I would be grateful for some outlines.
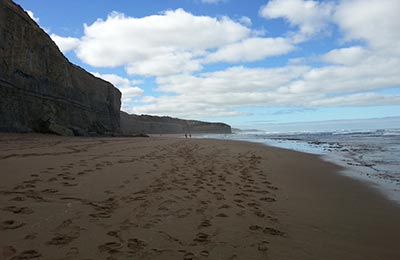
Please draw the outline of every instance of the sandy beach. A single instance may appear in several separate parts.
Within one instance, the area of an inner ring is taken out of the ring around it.
[[[245,142],[221,140],[191,139],[167,137],[135,138],[79,138],[38,135],[0,134],[0,259],[158,259],[162,260],[219,259],[233,260],[280,259],[364,259],[400,259],[400,208],[370,187],[342,175],[339,167],[321,160],[317,156]]]

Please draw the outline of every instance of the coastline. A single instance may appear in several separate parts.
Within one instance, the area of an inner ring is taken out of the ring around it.
[[[258,135],[246,134],[239,137],[231,136],[223,137],[232,140],[239,140],[264,144],[265,145],[317,155],[324,160],[339,166],[342,168],[341,173],[359,181],[377,190],[390,200],[396,202],[400,207],[400,176],[398,172],[399,163],[396,156],[400,152],[398,142],[395,138],[398,134],[391,135],[389,129],[386,130],[360,132],[354,132],[354,139],[357,141],[348,141],[352,136],[348,131],[343,135],[326,132],[325,133],[285,134],[277,136],[273,135]],[[211,135],[212,138],[220,139],[220,136],[215,135]],[[383,133],[380,137],[376,132]],[[397,128],[391,131],[398,131]]]
[[[39,135],[0,134],[0,167],[2,171],[0,190],[0,229],[3,234],[0,238],[3,259],[23,259],[28,256],[42,259],[267,259],[399,259],[398,244],[400,240],[400,208],[370,187],[340,173],[340,168],[313,155],[242,141],[161,137],[139,138],[74,138]]]

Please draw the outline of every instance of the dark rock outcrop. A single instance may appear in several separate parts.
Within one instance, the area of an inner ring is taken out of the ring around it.
[[[229,125],[222,123],[213,123],[191,120],[186,120],[168,117],[163,117],[144,115],[130,115],[124,112],[121,112],[121,130],[123,134],[128,135],[140,133],[155,134],[180,134],[189,133],[193,134],[204,133],[208,133],[227,134],[231,133],[231,128]]]
[[[45,132],[65,135],[108,134],[119,131],[120,117],[120,103],[121,93],[113,85],[90,74],[81,68],[70,63],[59,50],[57,46],[45,32],[17,5],[10,0],[0,0],[0,131],[11,132]]]

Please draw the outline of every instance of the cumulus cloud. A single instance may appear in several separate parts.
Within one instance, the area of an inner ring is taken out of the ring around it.
[[[249,38],[237,43],[230,44],[222,47],[215,52],[210,54],[206,58],[206,62],[247,62],[252,61],[261,60],[267,57],[280,55],[285,54],[291,51],[295,48],[287,39],[283,38],[263,38],[256,37],[252,38]]]
[[[126,66],[128,73],[143,75],[161,75],[173,73],[198,70],[202,67],[195,58],[209,49],[217,48],[221,46],[239,41],[249,36],[252,31],[245,26],[226,17],[216,18],[205,16],[196,16],[181,9],[177,9],[159,14],[140,18],[128,17],[123,14],[114,12],[108,16],[106,20],[99,19],[91,25],[84,25],[84,35],[76,51],[78,57],[90,66],[99,67]]]
[[[313,107],[326,106],[359,106],[382,105],[400,105],[400,95],[382,92],[382,90],[399,87],[400,83],[400,75],[398,71],[400,64],[400,57],[388,57],[381,53],[373,52],[358,46],[353,47],[336,49],[321,56],[329,64],[316,68],[305,66],[295,65],[276,68],[258,68],[234,67],[210,73],[203,73],[196,75],[174,75],[157,79],[158,91],[169,95],[148,99],[145,105],[135,108],[135,112],[158,114],[169,114],[177,116],[184,116],[190,114],[199,117],[206,117],[236,115],[241,115],[240,107],[269,106]]]
[[[299,33],[294,36],[294,40],[298,42],[302,41],[306,38],[321,32],[328,26],[334,10],[334,4],[330,2],[320,2],[312,0],[271,0],[265,5],[261,7],[260,12],[261,16],[267,19],[272,19],[283,18],[292,26],[299,28]]]
[[[130,17],[118,12],[113,12],[105,19],[99,19],[88,25],[84,24],[84,35],[79,39],[71,37],[64,37],[54,34],[50,35],[64,53],[74,49],[77,57],[85,63],[94,67],[116,67],[123,66],[128,74],[146,76],[163,76],[182,73],[190,73],[202,70],[205,63],[226,62],[251,62],[264,59],[271,56],[282,55],[294,50],[294,46],[286,39],[281,37],[273,38],[264,38],[259,31],[250,29],[251,19],[244,16],[237,21],[224,17],[196,16],[181,9],[164,11],[157,15],[153,15],[140,18]]]
[[[358,46],[353,46],[349,47],[337,49],[334,49],[325,54],[321,56],[321,60],[322,60],[328,63],[337,64],[350,65],[354,65],[363,61],[368,58],[369,55],[371,55],[370,51],[366,50],[364,47]]]
[[[344,40],[364,40],[373,47],[378,48],[386,48],[391,47],[399,51],[400,47],[396,44],[400,38],[400,19],[397,18],[400,11],[400,1],[396,0],[372,0],[368,1],[360,0],[323,1],[309,0],[272,0],[260,8],[260,15],[267,19],[274,19],[281,18],[286,20],[290,25],[299,29],[294,35],[293,39],[298,42],[303,41],[316,34],[325,31],[330,24],[336,24],[344,34]]]
[[[400,54],[400,45],[398,44],[400,41],[400,21],[399,17],[400,9],[400,1],[396,0],[371,0],[367,1],[359,0],[350,0],[346,1],[341,1],[336,10],[334,17],[334,22],[337,23],[343,33],[344,31],[345,40],[364,40],[372,48],[387,52]]]
[[[78,47],[80,43],[80,41],[78,38],[70,37],[63,37],[55,34],[51,34],[50,36],[52,39],[57,45],[62,52],[65,53],[74,49]]]
[[[150,59],[139,61],[131,62],[126,66],[126,70],[128,74],[132,74],[148,76],[161,76],[173,74],[183,73],[187,73],[199,70],[203,67],[202,66],[199,60],[194,58],[193,53],[189,52],[185,52],[180,52],[163,53],[155,56]]]

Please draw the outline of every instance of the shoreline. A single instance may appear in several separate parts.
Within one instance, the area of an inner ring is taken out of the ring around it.
[[[400,183],[398,179],[390,179],[394,177],[387,173],[377,174],[378,170],[373,168],[368,164],[355,159],[350,155],[338,150],[332,150],[331,144],[324,142],[320,143],[327,146],[313,146],[313,144],[308,141],[299,139],[300,143],[293,144],[293,140],[286,140],[287,142],[283,141],[283,145],[279,142],[273,139],[234,139],[226,138],[229,140],[236,140],[261,144],[270,147],[274,147],[318,156],[323,160],[329,163],[332,163],[342,168],[341,173],[374,189],[385,196],[385,198],[395,203],[400,207]],[[347,149],[345,145],[343,147]]]
[[[339,172],[339,167],[323,160],[318,156],[244,141],[169,137],[131,138],[75,138],[39,135],[0,134],[0,166],[2,170],[0,186],[0,229],[5,235],[0,237],[0,248],[3,259],[24,259],[28,257],[45,259],[212,259],[399,259],[398,244],[400,240],[400,208],[370,187]]]

